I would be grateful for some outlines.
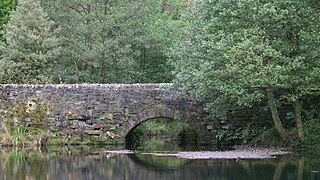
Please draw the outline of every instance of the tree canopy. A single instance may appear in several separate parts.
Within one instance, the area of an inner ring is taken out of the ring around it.
[[[40,4],[40,0],[20,0],[17,9],[11,15],[11,19],[6,26],[6,30],[4,37],[6,41],[0,45],[0,47],[3,53],[0,63],[0,79],[2,83],[48,83],[52,77],[51,76],[60,50],[59,43],[59,39],[55,36],[57,32],[54,22],[50,20],[48,16],[44,11]]]
[[[66,83],[119,83],[142,82],[146,83],[155,82],[170,82],[173,78],[171,74],[172,67],[167,62],[168,58],[167,51],[171,45],[179,36],[179,31],[180,25],[178,8],[183,8],[186,3],[184,0],[178,1],[179,3],[164,1],[165,5],[156,0],[149,0],[145,1],[139,0],[135,1],[123,0],[112,1],[106,0],[95,0],[83,1],[77,0],[65,1],[47,0],[42,2],[46,9],[55,22],[62,28],[60,35],[63,39],[63,51],[58,65],[60,80]]]
[[[17,0],[1,0],[0,3],[0,32],[5,30],[4,27],[5,24],[9,21],[10,17],[10,12],[15,9],[15,8],[17,4]],[[0,41],[2,41],[4,40],[1,32],[0,34]]]
[[[191,14],[192,27],[183,43],[181,43],[176,53],[179,60],[176,64],[177,82],[184,85],[184,89],[206,102],[210,110],[216,114],[225,115],[228,111],[241,107],[251,107],[255,103],[267,99],[275,125],[281,135],[285,138],[286,134],[279,117],[277,110],[280,101],[285,101],[293,104],[299,138],[303,138],[300,104],[300,99],[304,94],[312,93],[311,88],[319,88],[320,58],[319,50],[320,40],[320,19],[319,6],[313,6],[307,1],[294,1],[289,0],[271,1],[259,0],[237,1],[205,0],[199,2],[194,14]],[[275,93],[281,96],[275,98]]]

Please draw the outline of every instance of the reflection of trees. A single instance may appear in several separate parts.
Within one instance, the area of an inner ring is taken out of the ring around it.
[[[304,161],[305,162],[303,157],[297,158],[292,158],[284,157],[286,158],[281,158],[281,159],[276,165],[273,177],[273,180],[278,180],[283,179],[283,176],[285,176],[295,177],[296,180],[303,180],[304,165]],[[286,171],[286,166],[293,166],[296,171],[289,171],[284,175],[283,174],[284,171]]]
[[[128,156],[136,163],[148,168],[154,168],[159,170],[163,170],[174,169],[180,168],[187,164],[191,162],[191,160],[189,159],[184,159],[175,157],[165,156],[158,156],[147,154],[149,155],[143,154],[134,154]]]
[[[303,176],[304,164],[304,158],[302,157],[298,159],[298,171],[297,180],[303,180]]]
[[[235,179],[239,180],[250,179],[257,179],[261,180],[268,179],[316,179],[318,174],[309,172],[313,170],[318,170],[320,166],[319,158],[309,158],[305,159],[300,157],[285,157],[273,159],[253,160],[225,160],[221,159],[201,160],[189,160],[170,157],[156,157],[148,155],[114,155],[106,154],[103,149],[82,147],[78,148],[66,148],[58,150],[50,149],[49,153],[46,151],[22,150],[0,151],[0,179],[68,179],[72,180],[97,179],[150,179],[154,180],[167,179]]]
[[[3,179],[24,179],[28,178],[28,174],[35,174],[34,178],[38,179],[41,172],[43,170],[40,164],[37,163],[37,160],[45,158],[41,155],[41,151],[33,151],[27,152],[26,150],[22,149],[14,149],[10,152],[4,151],[1,152],[0,167],[2,167],[0,170],[0,178]],[[32,163],[27,163],[27,161]]]
[[[275,170],[273,176],[273,180],[280,180],[281,178],[282,173],[284,168],[288,163],[288,160],[287,159],[283,159],[279,161],[275,166]]]
[[[95,177],[102,179],[102,178],[107,172],[105,169],[106,164],[110,164],[114,161],[109,160],[115,157],[104,155],[103,150],[92,148],[73,148],[51,149],[49,153],[38,150],[15,149],[13,150],[0,152],[0,179],[20,180],[21,179],[80,179],[95,179]]]
[[[240,160],[239,162],[247,174],[251,174],[258,173],[258,172],[263,170],[264,174],[268,174],[272,175],[269,179],[277,180],[286,179],[294,179],[301,180],[306,178],[306,176],[304,176],[305,160],[303,157],[291,157],[285,156],[283,157],[274,159],[256,160]],[[265,178],[261,177],[260,180]]]

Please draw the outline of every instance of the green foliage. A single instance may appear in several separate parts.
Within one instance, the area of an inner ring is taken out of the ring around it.
[[[103,120],[103,121],[107,119],[107,116],[105,115],[100,115],[99,118],[99,120]]]
[[[301,142],[300,141],[301,145],[308,146],[312,146],[319,145],[320,143],[320,125],[319,127],[320,120],[320,116],[316,116],[312,118],[306,120],[304,124],[305,126],[304,130],[305,134],[305,138],[303,142]]]
[[[261,136],[266,132],[268,131],[266,127],[258,127],[251,124],[246,125],[246,126],[238,128],[234,131],[221,130],[216,134],[215,138],[218,144],[230,146],[231,145],[256,145],[260,140],[260,136]]]
[[[169,82],[172,78],[170,72],[172,68],[167,63],[168,56],[167,51],[179,37],[179,32],[181,24],[178,19],[187,1],[183,0],[168,2],[170,9],[170,14],[161,10],[161,3],[157,0],[138,1],[120,0],[113,1],[103,0],[90,0],[86,1],[76,0],[67,1],[61,0],[43,0],[42,3],[51,17],[61,28],[60,35],[63,39],[63,47],[62,54],[57,66],[59,71],[55,82],[76,83],[80,83],[84,82],[91,83],[121,83],[142,82],[146,83],[155,82]]]
[[[44,11],[40,4],[40,0],[21,0],[16,10],[11,13],[11,18],[6,27],[6,32],[4,36],[7,42],[0,45],[0,48],[3,52],[0,62],[0,83],[47,83],[50,81],[55,62],[59,54],[59,39],[55,37],[56,31],[55,23],[49,19],[48,15]]]
[[[161,137],[162,135],[166,136],[170,138],[177,138],[175,137],[184,130],[191,128],[186,124],[176,120],[172,120],[163,118],[154,118],[156,119],[149,120],[145,122],[140,124],[135,130],[138,132],[142,132],[143,133],[145,137],[150,137],[159,136]]]
[[[305,137],[304,139],[299,141],[295,141],[296,137],[297,136],[293,133],[295,129],[292,129],[290,133],[291,138],[290,144],[296,148],[311,151],[315,150],[317,152],[319,151],[319,147],[320,143],[320,125],[319,127],[320,119],[320,98],[319,93],[315,93],[315,94],[309,96],[305,98],[302,104],[302,116],[304,120],[304,129]],[[289,115],[286,119],[292,120],[292,113],[289,113]]]
[[[3,126],[0,132],[1,135],[0,144],[6,145],[19,146],[25,147],[26,146],[41,146],[45,141],[47,139],[48,133],[45,128],[42,127],[42,122],[48,117],[47,113],[48,113],[50,107],[47,105],[39,103],[36,107],[30,108],[30,106],[25,104],[26,103],[18,102],[14,104],[6,104],[6,111],[1,112],[0,122]]]
[[[10,12],[15,9],[15,8],[17,5],[17,0],[1,0],[0,3],[0,32],[3,31],[5,31],[5,24],[9,21],[10,17]],[[0,42],[3,41],[4,41],[3,35],[4,34],[0,33]]]
[[[175,42],[181,39],[181,33],[186,24],[182,21],[185,9],[193,3],[188,0],[180,0],[176,1],[168,0],[152,0],[142,1],[118,0],[114,1],[104,0],[90,0],[86,1],[78,0],[65,1],[61,0],[40,0],[46,12],[40,7],[39,0],[21,0],[17,10],[10,15],[14,18],[7,26],[5,34],[0,33],[5,39],[6,43],[1,45],[0,51],[4,53],[0,62],[0,83],[46,83],[50,82],[59,83],[146,83],[170,82],[173,78],[172,72],[173,66],[168,64],[169,52]],[[15,8],[16,0],[3,0],[0,4],[0,32],[9,18],[9,11]],[[59,31],[53,30],[59,27]]]
[[[278,131],[274,128],[269,128],[271,129],[267,129],[257,137],[255,141],[257,145],[262,145],[275,146],[280,145],[284,143],[283,139],[280,135]]]
[[[319,6],[311,6],[308,1],[283,0],[271,2],[262,0],[236,1],[205,0],[197,2],[197,7],[189,15],[189,20],[192,24],[190,30],[186,32],[186,39],[179,43],[174,53],[175,58],[173,62],[177,76],[176,83],[178,87],[204,101],[207,105],[207,109],[216,116],[225,117],[228,112],[243,108],[250,108],[256,103],[266,99],[268,90],[280,94],[270,101],[269,106],[280,106],[282,102],[292,103],[297,101],[295,108],[304,95],[314,93],[313,88],[319,88],[320,58],[319,50],[320,40],[320,11]]]
[[[110,131],[116,132],[117,131],[117,127],[113,125],[110,127]]]
[[[233,132],[232,131],[220,130],[215,137],[216,142],[218,146],[222,146],[223,148],[228,147],[234,145],[239,145],[260,146],[279,146],[285,143],[275,128],[269,128],[263,127],[263,128],[250,125],[247,126],[242,128],[240,128]]]
[[[155,118],[142,123],[134,129],[127,135],[126,139],[128,148],[134,149],[139,147],[150,150],[151,147],[155,148],[161,146],[167,146],[169,141],[171,147],[171,142],[176,142],[180,145],[186,145],[191,144],[195,145],[197,140],[197,132],[186,124],[180,121],[170,119],[162,118]],[[168,147],[164,147],[165,149],[170,148]]]
[[[250,143],[258,136],[264,131],[267,129],[265,128],[259,128],[254,126],[250,124],[248,124],[248,125],[242,128],[237,129],[234,133],[234,138],[233,136],[232,140],[241,141],[242,144],[246,144]]]

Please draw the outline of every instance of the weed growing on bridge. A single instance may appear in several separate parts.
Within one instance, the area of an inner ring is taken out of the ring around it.
[[[46,140],[48,135],[46,131],[42,126],[44,119],[48,118],[48,114],[49,106],[41,103],[37,102],[37,100],[33,100],[26,103],[22,102],[10,103],[3,103],[4,105],[1,112],[0,123],[2,124],[2,128],[0,130],[1,135],[0,140],[0,144],[10,146],[26,147],[27,146],[41,146]]]

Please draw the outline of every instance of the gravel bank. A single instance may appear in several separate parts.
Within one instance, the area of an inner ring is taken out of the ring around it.
[[[282,155],[290,153],[289,151],[279,149],[265,148],[247,148],[243,149],[239,149],[226,151],[205,151],[187,152],[167,153],[157,152],[147,153],[135,151],[126,150],[114,151],[106,151],[106,153],[113,154],[133,154],[137,153],[146,154],[151,154],[157,156],[172,156],[180,158],[191,159],[258,159],[273,158],[278,155]]]

